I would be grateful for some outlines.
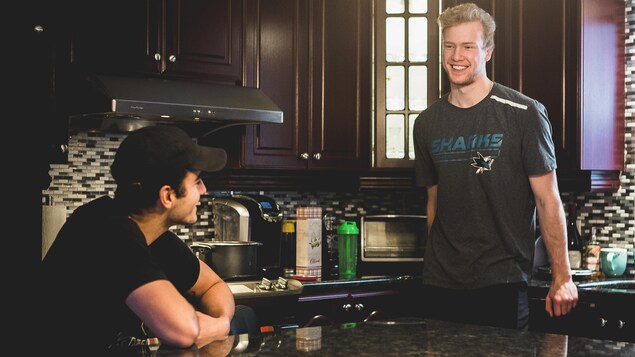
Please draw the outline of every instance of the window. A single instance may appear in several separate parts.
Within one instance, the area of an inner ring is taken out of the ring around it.
[[[401,167],[405,168],[413,167],[414,153],[412,134],[414,120],[421,111],[439,97],[439,49],[438,28],[436,22],[439,7],[438,0],[376,0],[375,13],[375,114],[373,162],[374,167],[380,168]]]

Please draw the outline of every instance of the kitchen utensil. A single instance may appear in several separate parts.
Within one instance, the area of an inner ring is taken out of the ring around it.
[[[257,249],[263,243],[250,241],[207,241],[191,243],[190,248],[198,258],[206,263],[222,278],[226,280],[236,280],[256,277],[257,271]]]
[[[217,197],[213,199],[214,224],[215,232],[215,240],[226,241],[236,240],[241,241],[253,241],[263,243],[258,250],[259,258],[257,264],[258,268],[280,267],[280,239],[283,216],[282,208],[272,198],[260,195],[234,194],[229,197]]]

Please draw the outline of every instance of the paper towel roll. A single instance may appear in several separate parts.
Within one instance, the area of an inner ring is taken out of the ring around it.
[[[66,207],[62,205],[42,205],[42,260],[48,251],[48,250],[55,239],[57,234],[66,220]]]

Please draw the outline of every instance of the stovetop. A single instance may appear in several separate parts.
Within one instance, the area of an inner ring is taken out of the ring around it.
[[[262,280],[244,281],[233,281],[227,282],[235,298],[241,298],[250,297],[248,298],[263,297],[283,296],[292,295],[298,295],[302,293],[303,287],[302,283],[295,279],[287,279],[279,277],[274,280],[263,278]]]

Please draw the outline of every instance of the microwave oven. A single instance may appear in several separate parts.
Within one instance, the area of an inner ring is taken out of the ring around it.
[[[425,215],[367,215],[361,217],[360,222],[361,227],[360,234],[361,262],[423,262],[424,253],[427,236],[427,219]]]

